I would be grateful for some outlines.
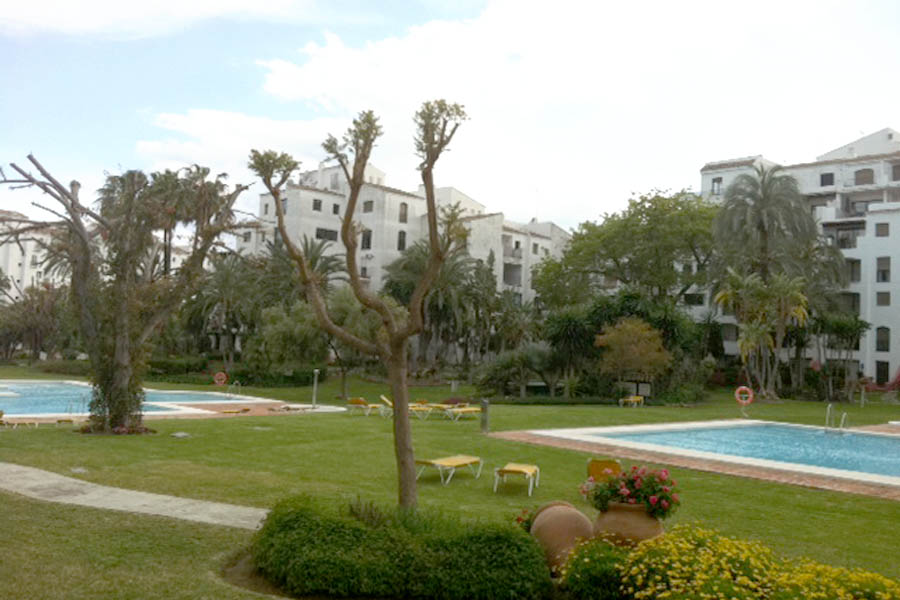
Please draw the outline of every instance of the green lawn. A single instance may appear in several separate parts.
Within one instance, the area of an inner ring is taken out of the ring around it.
[[[158,436],[83,436],[64,428],[48,427],[0,431],[0,459],[71,475],[74,467],[87,469],[79,478],[108,485],[267,508],[284,495],[306,492],[344,502],[358,495],[388,504],[396,500],[396,482],[390,420],[377,417],[320,414],[202,420],[151,421]],[[96,590],[120,581],[140,581],[143,590],[134,597],[242,597],[243,592],[225,591],[212,575],[227,554],[248,542],[247,532],[155,518],[48,505],[3,494],[3,505],[0,530],[0,577],[8,579],[12,572],[32,597],[101,597]],[[671,469],[682,490],[683,507],[670,522],[698,522],[731,535],[760,539],[788,556],[807,556],[830,564],[865,567],[900,579],[896,550],[900,532],[900,503],[675,468]],[[585,454],[503,441],[482,436],[477,420],[456,423],[434,418],[412,422],[417,457],[435,457],[456,453],[477,454],[485,460],[485,472],[478,481],[462,471],[447,488],[440,485],[436,473],[425,474],[419,484],[420,505],[490,520],[511,519],[521,508],[560,498],[589,510],[576,491],[584,476]],[[495,430],[698,420],[739,416],[731,395],[723,391],[703,406],[626,408],[598,406],[546,407],[491,406],[491,426]],[[533,462],[542,466],[542,485],[531,500],[520,483],[510,483],[496,495],[491,492],[491,469],[508,461]],[[824,405],[789,401],[782,404],[752,405],[749,413],[755,418],[815,424],[824,422]],[[845,406],[851,426],[900,419],[900,407],[875,403],[865,407]],[[267,390],[248,388],[243,393],[306,403],[312,394],[309,388]],[[350,392],[373,399],[387,387],[354,380]],[[441,399],[451,394],[444,388],[414,388],[412,398]],[[333,402],[338,383],[336,379],[320,386],[319,400]],[[0,377],[33,376],[27,369],[0,368]],[[50,579],[26,575],[35,569],[67,576]],[[191,438],[178,440],[168,435],[176,431],[190,432]]]

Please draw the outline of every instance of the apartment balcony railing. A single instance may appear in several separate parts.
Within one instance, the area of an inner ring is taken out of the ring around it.
[[[520,248],[504,247],[503,252],[503,256],[509,258],[508,257],[522,259],[523,253],[521,246]]]

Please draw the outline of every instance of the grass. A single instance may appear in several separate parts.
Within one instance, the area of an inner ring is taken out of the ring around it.
[[[150,422],[158,436],[83,436],[59,427],[0,431],[0,460],[38,467],[69,475],[76,466],[87,470],[76,477],[103,484],[188,497],[266,507],[287,495],[304,492],[345,503],[358,496],[388,505],[396,502],[396,475],[389,418],[321,414],[203,420],[166,420]],[[164,589],[157,597],[245,597],[217,592],[219,584],[208,574],[221,566],[224,552],[236,551],[250,539],[247,533],[168,520],[49,505],[3,495],[3,518],[13,518],[14,528],[0,528],[1,570],[28,570],[35,559],[45,572],[69,572],[69,580],[128,581],[130,569],[145,590]],[[900,503],[877,499],[675,468],[671,469],[682,490],[683,507],[668,523],[697,521],[730,535],[758,539],[790,557],[807,556],[829,564],[864,567],[900,579],[895,549],[900,533]],[[524,507],[562,498],[590,512],[576,491],[584,476],[585,454],[572,451],[514,443],[482,436],[477,419],[458,423],[433,419],[411,421],[417,457],[434,457],[458,453],[477,454],[485,460],[485,472],[479,481],[461,471],[448,487],[440,486],[436,472],[424,474],[419,483],[420,505],[488,520],[509,520]],[[495,405],[490,408],[492,430],[683,421],[734,417],[739,414],[729,392],[716,393],[709,403],[692,408],[668,407],[625,408],[601,406],[548,407]],[[825,410],[821,403],[788,402],[750,407],[752,418],[821,425]],[[512,480],[496,494],[491,493],[491,469],[508,461],[537,463],[542,467],[542,484],[531,500],[526,496],[523,482]],[[845,405],[851,426],[900,419],[898,406],[875,403],[862,407]],[[201,582],[186,580],[182,589],[173,582],[180,580],[160,563],[186,551]],[[245,389],[241,392],[303,403],[311,399],[311,388]],[[387,390],[386,386],[353,379],[350,392],[373,399]],[[451,395],[447,387],[413,388],[410,397],[437,400]],[[336,402],[337,378],[319,386],[319,401]],[[97,572],[96,564],[106,569],[107,562],[123,572],[118,579]],[[33,376],[30,371],[0,368],[0,377]],[[213,386],[153,385],[153,387],[208,390]],[[32,597],[54,597],[52,589],[39,587]],[[190,439],[171,438],[174,431],[187,431]],[[103,597],[92,591],[63,597]],[[47,531],[73,531],[73,540]],[[464,387],[455,396],[471,392]]]

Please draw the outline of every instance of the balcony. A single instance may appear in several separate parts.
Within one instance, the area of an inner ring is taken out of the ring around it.
[[[503,250],[503,254],[504,258],[510,258],[521,259],[523,256],[523,252],[521,247],[517,248],[508,247],[504,246]]]

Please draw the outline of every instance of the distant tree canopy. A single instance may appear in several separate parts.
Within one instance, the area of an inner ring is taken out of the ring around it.
[[[718,208],[693,194],[683,191],[673,194],[655,191],[630,200],[628,208],[620,213],[606,214],[601,222],[584,222],[579,226],[561,260],[545,259],[536,272],[535,286],[542,303],[559,306],[570,300],[584,300],[611,285],[620,284],[654,297],[680,299],[695,285],[702,286],[708,284],[708,269],[716,251],[711,228]]]

